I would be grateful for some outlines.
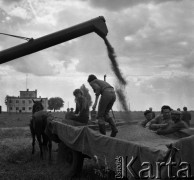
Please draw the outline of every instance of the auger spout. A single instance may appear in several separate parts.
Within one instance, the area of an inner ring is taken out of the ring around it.
[[[36,52],[50,47],[78,37],[94,32],[104,39],[106,36],[108,32],[107,25],[106,27],[105,19],[102,15],[98,17],[90,20],[63,30],[35,39],[31,39],[30,41],[10,48],[2,51],[0,51],[0,64],[8,62],[14,59],[19,58],[26,55],[31,54]]]

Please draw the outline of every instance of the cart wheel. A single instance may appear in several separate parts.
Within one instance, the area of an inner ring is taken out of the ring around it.
[[[58,153],[57,157],[57,161],[60,166],[60,168],[62,171],[64,176],[69,177],[73,177],[79,175],[81,175],[80,174],[82,170],[83,162],[84,158],[81,152],[75,151],[70,148],[63,143],[61,143],[63,142],[59,143]]]

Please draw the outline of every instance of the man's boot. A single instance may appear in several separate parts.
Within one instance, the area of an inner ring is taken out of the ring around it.
[[[112,131],[110,136],[113,137],[115,137],[118,132],[118,129],[117,129],[115,124],[112,118],[110,116],[107,120],[108,123],[110,124],[111,128]]]
[[[106,128],[104,119],[100,118],[98,120],[99,130],[101,134],[106,135]]]

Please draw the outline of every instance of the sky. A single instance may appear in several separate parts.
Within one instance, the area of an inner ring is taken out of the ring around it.
[[[189,110],[194,110],[194,43],[194,1],[190,0],[83,0],[0,0],[0,33],[7,33],[35,39],[60,30],[65,29],[100,16],[104,16],[108,30],[107,38],[115,50],[120,70],[127,81],[125,92],[131,111],[143,111],[151,107],[156,111],[160,110],[163,105],[168,105],[175,109],[187,106]],[[36,53],[16,59],[0,65],[0,103],[3,111],[7,111],[4,101],[6,95],[15,96],[19,96],[19,91],[28,89],[33,90],[38,89],[38,96],[51,98],[52,97],[61,97],[65,102],[62,111],[69,107],[75,107],[74,98],[72,93],[74,89],[79,88],[83,83],[88,88],[94,102],[94,93],[87,81],[88,74],[95,74],[100,80],[107,74],[107,81],[115,87],[117,83],[116,79],[112,71],[105,44],[102,38],[95,33],[91,33],[84,36],[57,45]],[[7,49],[25,42],[24,40],[7,36],[0,35],[0,51]],[[117,100],[112,110],[122,110],[120,105]]]

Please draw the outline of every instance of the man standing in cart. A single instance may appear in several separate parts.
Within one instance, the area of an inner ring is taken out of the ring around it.
[[[87,124],[89,119],[89,108],[87,100],[83,95],[83,91],[82,93],[81,89],[75,89],[73,93],[74,97],[75,95],[76,109],[71,118],[71,119],[81,123]]]
[[[98,106],[98,111],[97,116],[99,128],[100,133],[104,135],[106,135],[106,132],[105,121],[108,122],[111,127],[112,132],[111,133],[110,137],[115,137],[118,132],[118,130],[116,127],[115,123],[111,117],[109,115],[109,111],[111,110],[114,103],[116,99],[116,95],[114,89],[110,84],[105,81],[97,79],[98,78],[94,75],[92,74],[88,76],[88,82],[94,91],[95,95],[95,101],[92,108],[95,110],[98,102],[99,97],[101,94],[101,97]]]

